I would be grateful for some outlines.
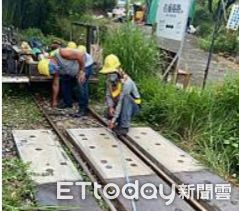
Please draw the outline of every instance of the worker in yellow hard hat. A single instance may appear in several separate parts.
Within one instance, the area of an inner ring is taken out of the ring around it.
[[[139,109],[141,101],[139,92],[135,83],[121,68],[121,64],[119,59],[116,55],[112,54],[106,57],[104,63],[103,67],[100,73],[107,75],[106,84],[106,102],[108,109],[109,128],[112,129],[114,128],[118,135],[125,135],[129,130],[131,120],[134,115],[139,112]]]
[[[58,103],[59,85],[59,81],[60,77],[64,81],[62,89],[62,93],[64,102],[69,104],[65,104],[62,108],[72,107],[72,102],[69,98],[69,94],[72,94],[72,84],[75,79],[77,79],[79,85],[84,84],[86,80],[85,63],[85,57],[82,53],[75,49],[65,48],[61,48],[56,50],[55,54],[49,59],[42,59],[38,64],[38,69],[39,73],[43,75],[48,76],[53,75],[53,82],[52,87],[53,91],[52,106],[56,107]]]
[[[85,53],[87,53],[87,50],[85,46],[83,45],[79,45],[77,48],[80,52]]]
[[[83,83],[79,83],[79,89],[78,89],[80,93],[79,94],[79,112],[73,115],[75,117],[79,117],[84,116],[87,114],[87,110],[89,101],[89,95],[88,80],[91,75],[92,75],[93,69],[93,59],[91,55],[87,53],[86,47],[82,45],[79,45],[75,50],[82,54],[82,57],[84,61],[85,67],[84,65],[85,73],[85,79]],[[67,79],[67,77],[64,81],[65,77],[62,78],[61,82],[64,91],[64,87],[67,86],[68,88],[67,97],[65,98],[63,98],[63,103],[62,107],[64,107],[64,105],[71,105],[73,93],[72,94],[72,90],[69,86],[71,85],[66,85],[69,83]]]
[[[51,50],[49,54],[50,57],[53,57],[56,52],[56,50],[62,47],[62,42],[58,40],[53,40],[52,44],[51,45]]]
[[[67,48],[76,49],[77,47],[76,43],[72,41],[70,41],[69,43],[68,41]]]
[[[83,45],[79,45],[77,48],[78,51],[84,55],[85,63],[85,67],[86,69],[90,69],[88,73],[89,73],[90,76],[92,74],[92,70],[93,62],[94,64],[93,58],[87,51],[86,47]]]

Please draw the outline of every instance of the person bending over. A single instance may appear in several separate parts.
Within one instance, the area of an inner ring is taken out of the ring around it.
[[[85,56],[83,53],[76,49],[65,48],[61,48],[56,50],[56,51],[52,57],[48,59],[42,59],[38,64],[38,70],[40,74],[48,76],[52,75],[53,77],[52,90],[52,107],[56,107],[58,103],[59,85],[59,77],[66,76],[77,79],[79,85],[80,85],[84,84],[86,80],[85,63]],[[78,114],[81,114],[83,108],[79,107],[79,111]],[[63,91],[63,98],[66,97]]]

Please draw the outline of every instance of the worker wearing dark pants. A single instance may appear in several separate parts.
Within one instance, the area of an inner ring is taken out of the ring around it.
[[[58,106],[58,108],[64,109],[65,108],[71,108],[73,103],[72,95],[73,91],[73,89],[75,82],[75,78],[69,75],[63,75],[62,77],[61,75],[60,82],[61,85],[60,90],[61,88],[60,92],[62,97],[62,101]]]
[[[79,90],[80,88],[79,93],[80,91],[79,100],[79,109],[82,113],[86,113],[87,111],[89,100],[89,88],[88,84],[89,82],[88,80],[89,78],[92,74],[93,68],[93,64],[87,67],[85,67],[86,77],[85,75],[86,79],[84,83],[79,83]]]
[[[67,94],[72,89],[68,89],[67,87],[71,82],[71,78],[76,78],[78,83],[83,84],[84,84],[87,78],[87,74],[85,71],[85,55],[79,51],[67,48],[63,48],[58,50],[54,53],[54,56],[49,59],[42,59],[38,64],[38,70],[40,74],[48,76],[52,75],[53,77],[52,90],[53,90],[52,101],[52,107],[56,107],[58,103],[58,96],[60,87],[59,84],[59,78],[63,76],[63,80],[66,80],[67,82],[65,87],[63,86],[64,91],[62,92],[66,95],[64,99],[69,100],[66,96],[72,96]],[[69,105],[73,102],[69,101],[68,103]],[[69,81],[67,80],[70,79]]]
[[[108,115],[109,122],[108,127],[115,130],[118,135],[125,135],[129,130],[131,120],[133,116],[139,112],[139,105],[141,101],[139,93],[135,83],[129,76],[122,71],[120,67],[120,63],[118,57],[112,54],[106,57],[103,68],[100,73],[107,75],[106,86],[106,104],[108,108]]]
[[[79,111],[78,113],[73,116],[75,117],[79,117],[87,115],[87,111],[89,102],[89,81],[88,81],[93,72],[93,59],[91,55],[87,53],[86,48],[85,46],[81,45],[80,44],[77,48],[78,51],[83,54],[83,56],[85,64],[85,79],[83,83],[78,83],[79,87]]]
[[[59,104],[58,108],[63,109],[68,108],[72,108],[73,100],[73,88],[75,84],[75,80],[76,81],[74,77],[67,75],[63,75],[61,78],[61,89],[62,99],[63,101]],[[88,107],[89,99],[89,95],[88,80],[92,73],[92,69],[93,65],[89,65],[91,66],[85,68],[85,81],[82,83],[78,83],[77,87],[79,92],[78,100],[79,106],[79,112],[86,112]]]
[[[109,126],[111,129],[115,128],[116,133],[119,135],[124,135],[128,133],[130,127],[130,123],[133,117],[134,116],[140,111],[139,104],[135,103],[140,100],[140,97],[137,88],[134,83],[129,76],[124,76],[124,82],[123,82],[121,90],[119,91],[119,95],[114,95],[114,91],[118,92],[117,91],[117,88],[115,89],[113,84],[122,83],[118,80],[120,76],[116,73],[110,73],[112,74],[108,74],[106,101],[106,103],[109,109],[108,110],[108,118],[110,121]],[[117,82],[114,81],[117,80]],[[112,92],[109,91],[112,90]]]
[[[76,50],[81,53],[83,54],[83,56],[85,64],[85,68],[84,74],[85,72],[85,78],[84,82],[78,82],[79,95],[78,97],[79,109],[78,113],[74,114],[73,117],[79,117],[87,115],[87,112],[89,100],[89,95],[88,80],[91,75],[93,71],[93,60],[90,54],[87,53],[86,50],[85,46],[80,45]],[[75,78],[69,75],[63,75],[61,78],[61,89],[63,101],[59,104],[58,108],[63,109],[72,107],[73,101],[72,96],[73,98],[73,88],[75,80]]]
[[[130,127],[130,123],[133,116],[135,116],[138,112],[139,114],[140,108],[139,110],[139,105],[135,103],[131,96],[127,95],[123,98],[122,106],[119,118],[116,121],[118,126],[119,124],[120,126],[120,128],[125,128],[126,131],[124,132],[128,132],[128,128]]]

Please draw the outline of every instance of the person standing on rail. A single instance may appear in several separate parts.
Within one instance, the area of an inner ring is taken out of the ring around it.
[[[82,86],[87,80],[87,75],[85,67],[85,54],[80,51],[76,49],[66,48],[59,48],[51,58],[47,59],[42,59],[38,64],[38,70],[40,74],[48,76],[52,75],[53,77],[52,90],[53,90],[52,101],[52,107],[56,107],[58,103],[59,85],[59,77],[62,76],[67,76],[78,79],[77,80],[79,85]],[[86,115],[86,108],[88,107],[79,107],[79,111],[76,115],[76,117],[80,117]],[[67,92],[63,91],[63,99],[65,94],[65,97]],[[82,98],[80,97],[79,101]]]
[[[109,123],[108,127],[115,130],[118,135],[126,135],[129,130],[131,120],[133,116],[139,112],[140,108],[141,101],[139,92],[135,83],[120,67],[120,62],[117,56],[111,54],[106,57],[104,63],[103,69],[99,72],[107,75],[106,84],[106,102],[108,109],[108,115]]]
[[[79,45],[77,49],[83,56],[85,67],[84,66],[85,72],[85,79],[83,83],[79,83],[80,94],[79,97],[79,105],[80,109],[78,113],[73,116],[78,117],[84,116],[87,114],[87,110],[89,102],[89,85],[88,81],[93,72],[93,66],[94,62],[92,56],[88,53],[87,52],[86,47],[82,45]]]
[[[73,91],[72,91],[75,84],[75,77],[73,77],[67,74],[63,75],[60,75],[60,93],[62,98],[59,103],[57,107],[59,109],[61,109],[72,108],[73,104],[72,95]],[[76,43],[72,41],[71,41],[67,44],[66,48],[71,49],[76,49],[77,47]],[[54,53],[53,56],[54,58]],[[57,52],[56,50],[55,52]]]
[[[79,117],[87,115],[87,111],[89,100],[88,80],[91,75],[92,75],[93,69],[93,59],[91,55],[87,53],[86,48],[85,46],[81,45],[79,45],[76,50],[83,54],[85,65],[85,80],[83,83],[79,83],[79,88],[78,86],[79,92],[79,107],[80,109],[78,113],[73,116],[75,117]],[[73,101],[72,97],[73,93],[72,94],[74,82],[74,78],[68,75],[64,75],[63,77],[62,75],[61,86],[62,90],[63,100],[58,107],[62,109],[72,107],[72,103]]]

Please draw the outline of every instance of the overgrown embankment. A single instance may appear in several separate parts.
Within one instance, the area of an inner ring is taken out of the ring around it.
[[[123,69],[137,82],[141,93],[143,102],[141,114],[138,119],[149,123],[159,130],[166,136],[177,142],[220,174],[224,176],[233,175],[233,178],[239,179],[239,78],[227,79],[224,84],[212,86],[203,91],[198,88],[193,88],[190,90],[178,90],[175,86],[161,82],[157,74],[160,70],[160,56],[155,43],[151,38],[146,38],[139,29],[134,26],[129,24],[121,27],[108,35],[104,48],[105,55],[112,53],[118,55],[121,61]]]
[[[195,17],[194,15],[193,25],[198,29],[196,33],[198,35],[199,45],[202,49],[207,50],[209,50],[211,43],[212,36],[214,25],[216,21],[217,2],[221,2],[219,1],[211,1],[212,3],[211,13],[209,10],[208,1],[197,1],[196,6]],[[226,29],[227,19],[229,18],[230,10],[231,7],[228,8],[222,16],[220,23],[220,28],[218,31],[215,41],[215,43],[213,51],[216,53],[222,53],[226,55],[234,55],[232,56],[238,55],[239,47],[239,31],[234,31]],[[238,3],[239,1],[235,1]]]
[[[13,142],[12,130],[17,129],[29,129],[40,128],[44,122],[44,118],[35,104],[29,93],[20,87],[15,84],[10,86],[5,84],[3,87],[3,123],[2,129],[3,139],[2,143],[3,147],[3,159],[2,157],[3,162],[2,166],[3,170],[3,210],[8,211],[29,210],[33,210],[36,206],[34,196],[35,188],[33,183],[28,172],[28,165],[23,163],[16,155],[16,149]]]

